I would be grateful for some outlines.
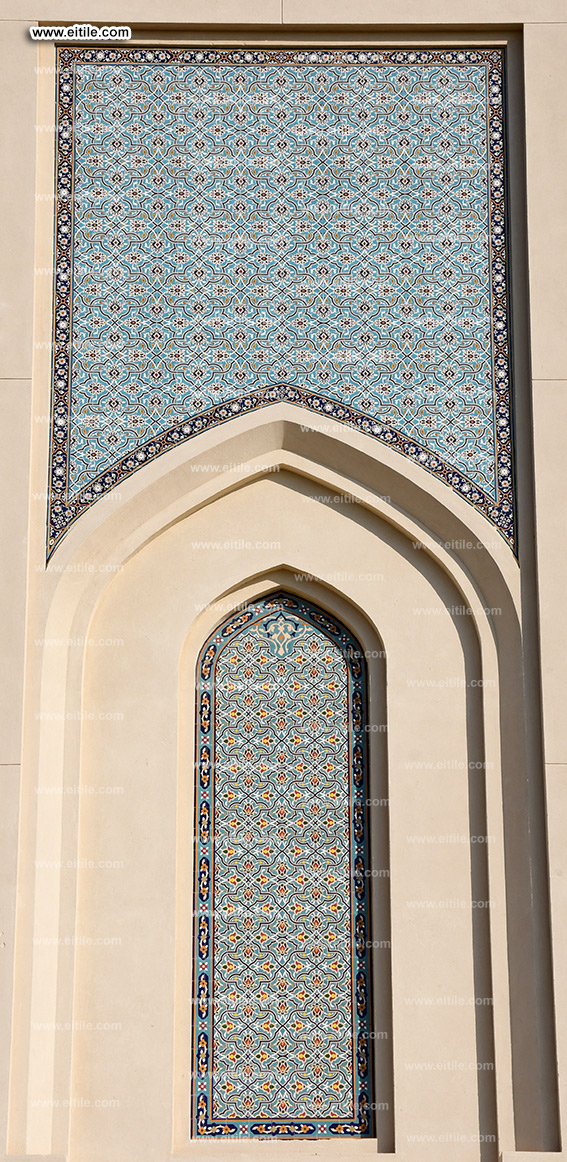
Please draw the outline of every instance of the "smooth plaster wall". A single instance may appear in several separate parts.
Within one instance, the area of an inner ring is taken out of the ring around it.
[[[172,1087],[176,784],[191,782],[194,761],[189,747],[178,750],[179,729],[191,740],[194,698],[188,673],[179,697],[179,668],[182,645],[189,632],[193,658],[205,634],[202,627],[190,634],[198,609],[243,579],[288,561],[298,574],[316,573],[367,613],[380,632],[387,655],[394,966],[394,1043],[399,1150],[410,1134],[449,1131],[478,1135],[475,1006],[456,1007],[440,1021],[438,1011],[408,1005],[407,999],[433,992],[473,997],[470,859],[467,844],[412,845],[409,835],[469,834],[464,654],[456,625],[431,581],[400,556],[395,536],[386,528],[383,538],[336,506],[323,506],[306,483],[274,475],[232,494],[170,528],[132,559],[112,582],[93,619],[88,636],[96,641],[123,641],[123,645],[92,647],[86,657],[82,778],[88,783],[124,784],[123,796],[81,796],[81,859],[122,859],[124,868],[101,872],[79,869],[78,932],[121,933],[121,948],[102,950],[78,946],[76,1010],[95,1022],[123,1017],[122,1035],[77,1038],[72,1093],[119,1097],[120,1108],[103,1111],[75,1108],[71,1120],[71,1156],[117,1158],[159,1159],[167,1149],[171,1127],[165,1115]],[[264,1147],[275,1157],[317,1156],[304,1145],[276,1143]],[[213,528],[217,540],[235,543],[234,551],[198,548]],[[412,769],[410,763],[438,762],[461,764],[459,769]],[[428,1157],[453,1157],[454,1145],[436,1143]],[[213,1156],[216,1146],[194,1143],[190,1152],[197,1158]],[[189,1006],[175,1013],[175,1027],[189,1032]],[[434,1072],[419,1072],[419,1087],[410,1070],[423,1062],[436,1062]],[[119,722],[97,722],[97,713],[123,713]],[[358,1144],[343,1144],[341,1157],[358,1156]],[[187,818],[181,842],[191,845],[192,819]],[[186,931],[179,934],[185,959],[191,954]],[[244,542],[271,543],[272,547],[243,550]],[[435,901],[433,909],[411,909],[422,899]],[[478,1146],[471,1141],[463,1157],[477,1158]],[[190,924],[190,893],[186,888],[185,926]],[[240,1145],[241,1157],[255,1156],[253,1145]],[[457,909],[444,906],[446,899],[463,901]],[[132,1087],[131,1062],[135,1062],[136,1086]],[[411,686],[416,679],[433,685]]]
[[[484,22],[499,42],[504,24],[523,25],[526,102],[527,203],[531,319],[530,346],[534,372],[533,402],[536,439],[536,543],[542,622],[542,673],[546,756],[550,762],[547,799],[554,924],[554,947],[560,1084],[563,1093],[567,1068],[563,972],[567,907],[561,884],[565,875],[563,789],[567,757],[562,729],[565,671],[562,624],[556,615],[561,606],[565,535],[561,525],[561,471],[565,471],[557,434],[564,429],[566,340],[562,322],[567,304],[567,279],[564,260],[564,208],[567,189],[567,167],[558,145],[566,99],[564,64],[566,29],[564,0],[503,0],[488,4],[434,0],[418,6],[414,1],[351,4],[348,13],[323,0],[298,4],[268,0],[249,5],[219,2],[208,5],[205,28],[201,6],[171,4],[159,11],[160,20],[193,22],[190,38],[212,39],[212,27],[234,22],[243,26],[238,33],[220,32],[222,40],[247,40],[246,26],[257,22],[282,28],[281,22],[296,22],[300,33],[287,33],[293,39],[346,39],[339,25],[348,15],[355,43],[375,35],[370,28],[396,21],[400,33],[380,32],[391,42],[408,35],[416,42],[429,34],[441,43],[455,37],[468,42],[477,34],[469,30],[471,21]],[[6,279],[2,300],[16,305],[7,327],[8,350],[3,376],[29,378],[33,352],[35,356],[34,416],[44,410],[50,389],[40,351],[31,348],[33,262],[31,254],[36,138],[34,123],[38,53],[26,38],[28,22],[78,19],[127,21],[133,17],[125,3],[119,13],[98,0],[87,13],[77,13],[75,4],[36,5],[29,14],[21,3],[6,9],[2,29],[5,45],[3,73],[10,115],[2,119],[13,177],[5,186],[2,222],[7,234],[2,256]],[[46,616],[54,590],[53,578],[43,574],[44,506],[36,500],[31,502],[28,621],[30,638],[26,687],[31,706],[39,679],[40,650],[33,646],[34,634],[45,634]],[[10,730],[17,719],[23,681],[23,660],[18,638],[25,612],[25,594],[16,569],[8,574],[5,591],[13,606],[9,619],[13,640],[7,651],[15,718],[10,715]],[[509,1050],[505,1020],[495,1032],[502,1068],[497,1073],[504,1162],[517,1158],[559,1158],[559,1154],[514,1154],[510,1128],[510,1096],[506,1060]],[[12,466],[25,464],[29,428],[24,415],[13,426],[3,464],[12,498]],[[19,1041],[17,1024],[13,1061],[16,1102],[26,1101],[26,1043]],[[46,480],[45,434],[37,422],[31,476],[39,496]],[[23,505],[6,536],[20,560],[27,526]],[[47,206],[35,203],[44,225],[35,242],[43,256],[35,267],[48,267],[49,234]],[[496,930],[493,936],[493,966],[498,982],[506,972],[506,947]],[[23,741],[29,780],[38,760],[38,738],[33,728]],[[15,834],[13,845],[7,852],[7,919],[14,902]],[[55,1149],[66,1152],[66,1115],[55,1111]],[[25,935],[31,918],[25,878],[19,929]],[[36,316],[36,337],[48,318],[45,286],[38,301],[44,305]],[[70,661],[69,677],[77,694],[81,687],[81,667]],[[63,952],[60,967],[63,976],[72,974],[74,955]],[[155,20],[156,12],[136,5],[136,20]],[[44,825],[61,826],[52,808],[43,811]],[[70,1064],[64,1052],[58,1078],[70,1080]],[[488,798],[498,815],[499,795],[489,785]],[[65,806],[65,817],[76,814],[78,796]],[[29,836],[27,807],[21,816],[22,836]],[[9,1149],[16,1152],[25,1149],[17,1133]],[[308,27],[323,22],[330,31],[310,32]],[[45,133],[37,135],[40,153],[48,145]],[[529,600],[534,600],[535,578],[529,577]],[[73,907],[62,913],[65,922],[74,920]],[[555,1148],[552,1128],[547,1132],[548,1149]],[[453,28],[450,34],[435,26],[445,21]],[[425,1157],[423,1145],[415,1148],[413,1157]],[[163,38],[159,31],[146,32],[147,39]],[[8,991],[5,1021],[9,1020],[10,998]],[[67,663],[60,649],[63,678]],[[49,67],[49,48],[41,60]],[[78,737],[76,722],[68,734]]]

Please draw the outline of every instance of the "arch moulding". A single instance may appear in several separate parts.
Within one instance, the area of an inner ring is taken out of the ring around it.
[[[223,530],[231,513],[236,527],[253,538],[268,530],[266,499],[277,522],[281,510],[289,529],[310,529],[313,543],[294,552],[292,541],[258,554],[246,551],[222,585],[211,577],[203,610],[195,609],[171,647],[179,668],[179,698],[186,700],[195,652],[220,611],[278,586],[306,595],[336,613],[377,652],[393,657],[400,646],[381,615],[376,583],[332,573],[332,543],[341,528],[368,559],[397,561],[394,588],[399,577],[440,608],[434,621],[438,646],[466,676],[466,705],[458,710],[464,734],[458,742],[487,775],[467,790],[467,809],[494,839],[486,853],[470,852],[470,866],[458,865],[469,894],[485,886],[492,902],[489,918],[472,917],[470,971],[491,984],[494,1020],[477,1019],[474,1030],[475,1053],[492,1049],[496,1066],[492,1088],[479,1077],[480,1125],[498,1125],[500,1149],[528,1143],[528,1125],[542,1127],[544,1120],[545,1051],[523,1053],[527,1038],[536,1046],[546,998],[538,1000],[535,982],[542,969],[535,946],[536,918],[514,904],[509,881],[529,883],[532,855],[528,833],[529,799],[523,742],[522,641],[517,563],[497,532],[448,488],[385,447],[354,431],[309,415],[301,425],[296,408],[279,405],[196,439],[141,471],[89,511],[68,534],[45,572],[31,565],[24,771],[21,820],[15,1014],[10,1133],[12,1153],[65,1154],[68,1146],[68,1113],[39,1103],[73,1090],[73,1036],[45,1028],[76,1012],[77,983],[70,983],[81,952],[55,941],[81,928],[81,875],[62,876],[56,861],[81,859],[87,800],[64,796],[62,789],[79,781],[77,773],[85,763],[86,712],[93,697],[91,638],[124,585],[140,581],[164,551],[171,563],[184,560],[181,545],[194,529]],[[175,1111],[182,1110],[183,1023],[176,1023]],[[182,1114],[174,1114],[174,1141],[177,1152],[188,1146]],[[177,925],[187,885],[182,858],[177,870]],[[372,738],[375,764],[385,766],[385,737]],[[176,1011],[186,983],[176,950]],[[33,530],[31,561],[41,560],[39,521]],[[384,677],[378,660],[370,682],[385,693]],[[393,1150],[393,1133],[386,1123],[382,1141]],[[184,834],[188,820],[181,809],[176,825]],[[513,968],[519,955],[524,963],[522,975]],[[186,744],[182,724],[178,756]],[[533,1015],[526,1035],[525,1011]]]

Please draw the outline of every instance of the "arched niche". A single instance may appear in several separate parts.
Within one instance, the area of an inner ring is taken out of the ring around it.
[[[300,1139],[372,1136],[375,1106],[371,1064],[374,1030],[372,1021],[370,894],[372,871],[369,829],[368,728],[366,662],[360,645],[338,620],[312,603],[282,591],[264,596],[225,618],[204,641],[196,669],[195,867],[193,890],[192,1089],[191,1093],[193,1137],[280,1137]]]
[[[39,874],[34,866],[37,857],[57,851],[79,852],[76,803],[37,797],[33,781],[50,785],[77,770],[90,727],[80,716],[93,670],[89,633],[124,583],[133,584],[137,602],[146,583],[145,569],[154,567],[171,537],[206,539],[226,533],[225,505],[234,505],[244,533],[275,541],[274,520],[289,529],[280,547],[232,558],[219,579],[218,560],[200,604],[206,607],[286,565],[296,589],[346,595],[349,605],[382,634],[383,614],[372,579],[361,585],[341,576],[340,561],[357,559],[351,535],[374,547],[359,558],[369,562],[368,575],[380,573],[380,557],[386,544],[396,565],[387,575],[387,593],[403,602],[400,574],[421,578],[444,609],[443,615],[429,620],[461,645],[469,672],[483,687],[467,688],[467,700],[474,708],[467,744],[487,771],[487,813],[498,842],[483,864],[475,854],[477,875],[490,876],[491,897],[497,901],[490,934],[485,923],[476,970],[489,968],[493,979],[499,1124],[506,1149],[514,1145],[514,1113],[509,1096],[513,1056],[517,1122],[529,1121],[540,1100],[538,1062],[526,1052],[526,1020],[509,1016],[510,989],[516,999],[512,1011],[538,1023],[533,1003],[537,954],[532,949],[520,972],[517,952],[531,942],[529,909],[513,900],[518,882],[529,877],[531,859],[524,806],[523,745],[518,729],[523,693],[519,682],[521,641],[516,611],[517,591],[508,551],[484,545],[474,551],[448,545],[443,533],[479,532],[465,504],[449,505],[446,488],[438,496],[420,491],[419,470],[407,484],[395,469],[395,460],[369,458],[366,483],[365,447],[352,449],[333,432],[305,433],[286,418],[231,435],[231,443],[198,452],[217,466],[204,483],[192,460],[180,456],[156,475],[140,473],[136,486],[111,513],[107,505],[86,515],[60,549],[59,570],[33,579],[31,633],[47,637],[39,668],[36,651],[30,673],[27,713],[32,724],[26,757],[29,780],[22,815],[22,901],[18,937],[22,956],[37,934],[41,900],[58,900],[48,915],[56,930],[79,924],[81,897],[89,884],[79,875],[79,911],[75,907],[75,888],[59,876]],[[25,1024],[54,1004],[70,1012],[60,966],[69,953],[35,945],[32,977],[21,977],[19,1011]],[[41,1031],[20,1042],[41,1049],[14,1058],[14,1077],[23,1071],[33,1094],[53,1093],[58,1077],[69,1078],[71,1038]],[[68,1140],[65,1114],[13,1110],[13,1141],[21,1141],[27,1123],[28,1140],[43,1151]],[[167,583],[162,577],[161,606],[177,591],[177,564],[172,564]],[[407,620],[396,631],[407,670]],[[271,499],[259,525],[256,500],[266,488]],[[162,614],[157,607],[151,631],[158,643]],[[492,1119],[490,1095],[483,1097],[484,1124]],[[192,608],[189,619],[199,625],[207,610]],[[61,983],[46,991],[40,984],[47,976]],[[39,1066],[47,1057],[54,1063],[49,1073]],[[437,631],[431,639],[434,653],[441,640]],[[472,611],[464,617],[454,610],[463,606]],[[387,480],[392,486],[389,493],[378,490]],[[510,886],[506,905],[506,872]]]

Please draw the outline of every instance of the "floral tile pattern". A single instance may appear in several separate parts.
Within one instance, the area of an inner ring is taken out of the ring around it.
[[[192,1100],[193,1136],[312,1137],[368,1136],[371,1132],[369,939],[365,737],[365,661],[356,642],[332,617],[296,597],[279,594],[262,599],[225,620],[204,645],[198,661],[196,828]]]
[[[388,50],[62,48],[58,50],[56,266],[52,444],[48,549],[50,554],[70,524],[98,498],[151,459],[206,429],[281,399],[357,428],[413,459],[478,508],[514,547],[506,247],[503,50],[497,48]]]

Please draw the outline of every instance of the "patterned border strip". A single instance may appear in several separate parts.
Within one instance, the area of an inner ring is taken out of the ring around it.
[[[367,1137],[373,1134],[371,1064],[366,1027],[371,1011],[371,989],[366,935],[369,931],[368,898],[368,837],[364,800],[367,794],[367,764],[365,739],[366,701],[365,661],[358,643],[342,625],[320,608],[283,592],[256,600],[245,609],[228,616],[207,638],[197,660],[196,704],[196,746],[194,799],[195,847],[193,907],[194,925],[193,962],[192,1112],[193,1130],[195,1138],[236,1136],[298,1138]],[[285,609],[323,634],[340,649],[348,666],[350,691],[349,722],[349,779],[351,840],[353,844],[351,909],[357,918],[354,927],[356,954],[352,950],[352,983],[355,988],[356,1006],[352,1034],[356,1047],[356,1068],[353,1078],[357,1100],[357,1120],[316,1119],[299,1122],[292,1119],[261,1121],[251,1118],[245,1127],[237,1118],[229,1122],[209,1120],[209,1112],[212,1095],[210,1056],[213,1040],[210,983],[213,979],[212,950],[215,933],[210,927],[209,911],[214,918],[216,904],[209,891],[214,881],[214,851],[211,835],[214,830],[214,751],[212,739],[215,710],[214,699],[215,668],[220,652],[234,640],[248,623]],[[199,1078],[208,1078],[208,1093],[199,1084]]]
[[[501,534],[517,557],[510,387],[508,283],[506,259],[505,154],[502,110],[504,49],[498,48],[479,49],[329,50],[282,49],[267,50],[174,48],[79,49],[57,48],[57,139],[52,414],[48,508],[47,557],[48,561],[69,527],[97,500],[138,469],[184,440],[248,411],[284,400],[348,424],[394,448],[436,476],[482,513]],[[83,63],[249,63],[440,64],[487,63],[489,86],[500,99],[489,107],[490,181],[490,255],[494,409],[498,498],[497,502],[442,458],[394,428],[324,396],[281,383],[226,402],[170,428],[122,458],[111,471],[102,474],[82,490],[73,502],[67,501],[71,380],[73,200],[73,142],[74,64]]]

